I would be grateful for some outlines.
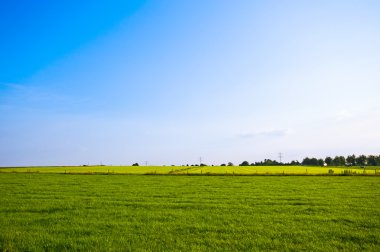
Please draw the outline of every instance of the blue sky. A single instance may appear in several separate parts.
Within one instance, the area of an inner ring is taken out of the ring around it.
[[[147,162],[152,165],[190,164],[198,162],[200,156],[208,164],[261,160],[265,158],[277,159],[279,151],[283,153],[285,161],[311,156],[324,157],[328,155],[380,154],[380,22],[378,1],[218,1],[214,0],[202,1],[66,1],[58,3],[38,1],[7,1],[0,10],[1,45],[0,52],[0,166],[107,164],[115,165]]]

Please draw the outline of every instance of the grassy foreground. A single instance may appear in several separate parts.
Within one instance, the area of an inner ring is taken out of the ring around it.
[[[369,175],[380,174],[380,167],[366,167],[365,169],[358,167],[317,167],[313,166],[309,167],[305,166],[202,166],[204,167],[196,166],[73,166],[67,167],[28,167],[6,168],[0,168],[0,173],[18,172],[23,173],[59,173],[82,174],[188,174],[192,175],[201,174],[218,174],[229,175],[233,174],[240,175],[275,175],[279,174],[294,175],[312,175],[329,174],[329,170],[333,170],[335,175],[343,174],[348,171],[355,174],[365,174]]]
[[[105,175],[87,176],[81,175],[0,173],[0,251],[85,250],[98,251],[113,250],[136,251],[234,251],[292,250],[323,251],[342,250],[351,251],[380,251],[380,177],[364,177],[264,176],[139,176]]]

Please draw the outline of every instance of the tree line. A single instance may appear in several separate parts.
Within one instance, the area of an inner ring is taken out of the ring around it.
[[[296,160],[290,162],[284,163],[276,161],[277,160],[266,159],[263,161],[252,163],[251,164],[247,161],[243,161],[239,166],[291,166],[297,165],[314,166],[380,166],[380,155],[376,156],[377,155],[362,155],[356,156],[353,154],[346,157],[342,156],[329,157],[329,156],[323,159],[321,158],[310,157],[306,157],[300,162]]]
[[[342,156],[338,156],[332,157],[329,156],[323,159],[321,158],[309,157],[305,157],[300,163],[297,159],[290,162],[279,162],[275,160],[268,159],[264,159],[263,161],[252,163],[247,162],[249,161],[244,161],[238,166],[302,166],[300,165],[307,166],[362,166],[360,167],[369,166],[380,166],[380,155],[362,155],[356,156],[353,154],[346,157]],[[202,163],[201,164],[181,165],[184,166],[209,166],[209,165]],[[228,162],[227,164],[224,163],[219,166],[234,166],[233,162]],[[135,163],[131,166],[139,166],[139,163]],[[211,166],[215,165],[210,165]]]

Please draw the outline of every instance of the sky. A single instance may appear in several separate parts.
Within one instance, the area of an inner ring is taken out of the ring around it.
[[[154,165],[178,165],[199,163],[200,156],[205,164],[253,162],[268,158],[277,160],[280,152],[283,156],[283,161],[302,160],[305,156],[323,158],[329,156],[356,154],[380,155],[380,2],[376,0],[321,0],[311,1],[281,0],[205,0],[177,0],[43,1],[3,1],[0,11],[0,166],[77,165],[89,164],[128,165],[135,163]]]

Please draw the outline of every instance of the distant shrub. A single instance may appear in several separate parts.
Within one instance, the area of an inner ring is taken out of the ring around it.
[[[355,171],[349,170],[344,170],[343,173],[345,175],[354,175],[357,173]]]
[[[138,163],[134,163],[134,164],[131,165],[133,166],[139,166],[139,164]]]
[[[334,174],[334,170],[333,169],[329,169],[328,173],[330,174]]]
[[[244,161],[240,164],[238,165],[240,166],[249,166],[250,165],[248,161]]]

